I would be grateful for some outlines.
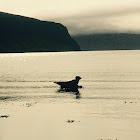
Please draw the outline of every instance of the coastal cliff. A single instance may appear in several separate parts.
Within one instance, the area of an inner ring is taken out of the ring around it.
[[[66,27],[59,23],[50,22],[46,21],[41,21],[37,19],[22,16],[16,15],[0,12],[0,53],[4,53],[31,52],[45,52],[74,51],[78,51],[80,50],[80,46],[76,43],[76,41],[71,38]]]

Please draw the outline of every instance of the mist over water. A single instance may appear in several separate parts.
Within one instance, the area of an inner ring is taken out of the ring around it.
[[[139,113],[140,104],[140,51],[97,51],[93,52],[68,52],[46,53],[35,53],[13,54],[0,54],[0,111],[1,109],[0,115],[10,115],[7,119],[7,123],[2,122],[2,118],[0,121],[2,124],[0,127],[1,132],[0,137],[4,140],[18,140],[21,135],[24,135],[24,139],[28,140],[32,138],[36,140],[41,136],[42,140],[49,139],[56,139],[57,135],[61,140],[68,139],[66,140],[72,139],[83,140],[86,136],[88,140],[93,139],[109,139],[130,140],[139,138],[139,120],[140,112]],[[82,77],[79,84],[85,88],[79,89],[80,95],[79,98],[73,93],[58,92],[59,86],[54,83],[56,81],[66,81],[74,79],[76,75]],[[76,122],[67,127],[67,119],[74,119]],[[25,132],[27,127],[31,133],[28,136]],[[18,129],[19,135],[13,135]],[[53,131],[58,134],[55,136],[53,135]],[[60,130],[60,128],[65,133],[64,135]],[[24,125],[20,122],[24,121]],[[29,126],[28,126],[31,122],[33,123]],[[36,132],[39,134],[32,134]],[[67,132],[73,133],[71,135]],[[17,120],[17,123],[13,120]],[[21,124],[24,127],[20,127]],[[12,131],[10,130],[12,125]]]

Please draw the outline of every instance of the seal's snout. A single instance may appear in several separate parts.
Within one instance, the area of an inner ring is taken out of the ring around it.
[[[79,76],[76,76],[76,79],[83,79]]]

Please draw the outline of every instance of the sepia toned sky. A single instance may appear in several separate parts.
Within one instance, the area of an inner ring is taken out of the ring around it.
[[[101,33],[115,32],[128,33],[140,33],[140,0],[26,0],[22,1],[16,0],[1,0],[0,3],[0,11],[5,12],[22,15],[37,18],[43,20],[59,22],[63,24],[68,27],[69,31],[72,35],[79,34]]]

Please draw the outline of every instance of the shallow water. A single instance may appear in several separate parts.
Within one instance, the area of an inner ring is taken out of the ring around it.
[[[39,139],[44,140],[48,139],[55,140],[55,139],[68,140],[74,139],[75,140],[109,140],[107,139],[116,140],[133,140],[131,139],[139,140],[140,134],[140,110],[139,112],[140,104],[140,51],[96,51],[94,52],[71,52],[49,53],[35,53],[13,54],[0,54],[0,116],[5,115],[9,115],[9,118],[0,118],[0,140],[32,140],[30,139],[37,140]],[[82,78],[79,84],[85,88],[79,89],[80,95],[76,95],[73,93],[58,92],[59,86],[53,83],[55,81],[64,81],[73,79],[73,78],[78,75]],[[74,120],[74,123],[68,123],[67,120]]]

